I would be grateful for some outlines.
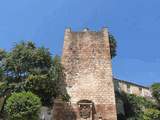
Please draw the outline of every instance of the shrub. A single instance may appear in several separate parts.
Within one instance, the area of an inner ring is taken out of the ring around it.
[[[160,107],[160,83],[155,83],[151,86],[152,92],[153,97],[157,100],[157,101]]]
[[[7,113],[9,119],[12,120],[36,120],[38,119],[38,115],[41,105],[41,103],[39,97],[38,97],[32,93],[30,92],[22,92],[20,93],[13,93],[7,100],[5,106],[5,110]]]
[[[120,97],[122,100],[124,104],[124,108],[125,114],[128,119],[135,120],[139,119],[141,120],[141,119],[143,115],[144,110],[150,108],[155,108],[155,104],[151,101],[146,99],[146,98],[139,96],[138,96],[131,94],[121,93],[121,97]]]
[[[53,101],[53,97],[57,95],[57,93],[58,95],[57,90],[59,88],[55,89],[56,87],[55,83],[56,84],[52,79],[51,81],[47,75],[30,75],[27,80],[26,84],[26,88],[28,91],[32,91],[32,92],[40,97],[43,105],[47,106],[51,106]]]
[[[144,112],[143,116],[143,120],[160,120],[160,111],[156,109],[146,109]]]

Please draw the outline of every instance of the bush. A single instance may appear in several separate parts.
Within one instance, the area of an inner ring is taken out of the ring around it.
[[[141,119],[143,115],[144,110],[150,108],[155,108],[155,104],[151,101],[146,99],[146,98],[139,96],[138,96],[131,94],[121,93],[120,99],[122,99],[124,106],[124,108],[125,114],[128,119],[135,120],[139,119],[141,120]]]
[[[160,120],[160,111],[156,109],[146,109],[144,112],[143,116],[143,120]]]
[[[32,93],[30,92],[23,92],[21,93],[13,93],[7,100],[5,106],[5,110],[7,113],[9,119],[12,120],[36,120],[38,119],[38,115],[41,105],[41,103],[39,97],[38,97]]]
[[[56,96],[57,96],[58,92],[57,93],[58,89],[59,88],[55,89],[56,87],[55,83],[56,84],[52,79],[51,81],[47,75],[30,75],[27,80],[26,84],[26,88],[28,91],[32,91],[32,92],[40,97],[43,105],[46,106],[51,106],[53,101],[53,97]]]
[[[154,97],[157,101],[159,105],[160,108],[160,83],[155,83],[151,86],[153,98]]]

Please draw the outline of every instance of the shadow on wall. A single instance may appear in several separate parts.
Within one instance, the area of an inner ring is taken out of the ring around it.
[[[76,120],[76,118],[77,118],[73,108],[70,103],[71,102],[66,102],[61,99],[56,99],[54,102],[53,112],[53,116],[54,120]]]
[[[54,101],[53,110],[53,120],[76,120],[77,118],[76,114],[72,106],[70,105],[72,104],[68,101],[70,101],[70,97],[67,92],[66,87],[67,83],[66,85],[66,75],[64,71],[64,69],[63,67],[63,71],[62,73],[60,83],[59,81],[60,91],[61,95],[57,97]]]

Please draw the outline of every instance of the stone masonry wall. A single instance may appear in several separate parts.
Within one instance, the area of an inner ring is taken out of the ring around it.
[[[115,79],[114,82],[115,87],[116,89],[114,90],[124,91],[122,92],[133,94],[140,96],[146,97],[147,98],[151,98],[152,97],[151,92],[149,88],[138,85],[132,84],[128,82],[123,82]],[[127,87],[128,85],[129,87],[128,89]],[[129,92],[128,90],[129,89]]]
[[[109,43],[108,32],[106,28],[105,28],[100,31],[101,32],[88,31],[86,28],[85,31],[79,32],[72,32],[71,29],[66,29],[65,34],[64,41],[64,45],[62,59],[62,63],[64,66],[66,74],[66,78],[65,82],[67,86],[66,85],[66,89],[71,98],[71,105],[75,111],[77,116],[76,120],[82,120],[79,115],[78,111],[78,107],[77,103],[81,100],[89,100],[93,102],[94,106],[93,119],[96,120],[97,116],[99,116],[103,118],[103,120],[116,120],[116,109],[115,100],[114,87],[112,79],[112,70],[110,52]]]

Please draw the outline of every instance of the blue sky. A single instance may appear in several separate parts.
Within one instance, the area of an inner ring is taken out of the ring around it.
[[[110,32],[114,35],[117,40],[118,44],[118,50],[117,56],[113,61],[113,73],[116,77],[143,85],[149,85],[155,82],[160,82],[160,46],[159,48],[160,42],[160,6],[160,0],[0,0],[0,48],[3,48],[7,50],[10,50],[16,41],[17,42],[23,40],[31,40],[35,42],[38,46],[44,46],[50,48],[52,54],[57,54],[61,55],[63,43],[64,31],[65,27],[71,27],[72,30],[79,31],[86,27],[90,28],[92,30],[100,30],[102,27],[107,26]]]

